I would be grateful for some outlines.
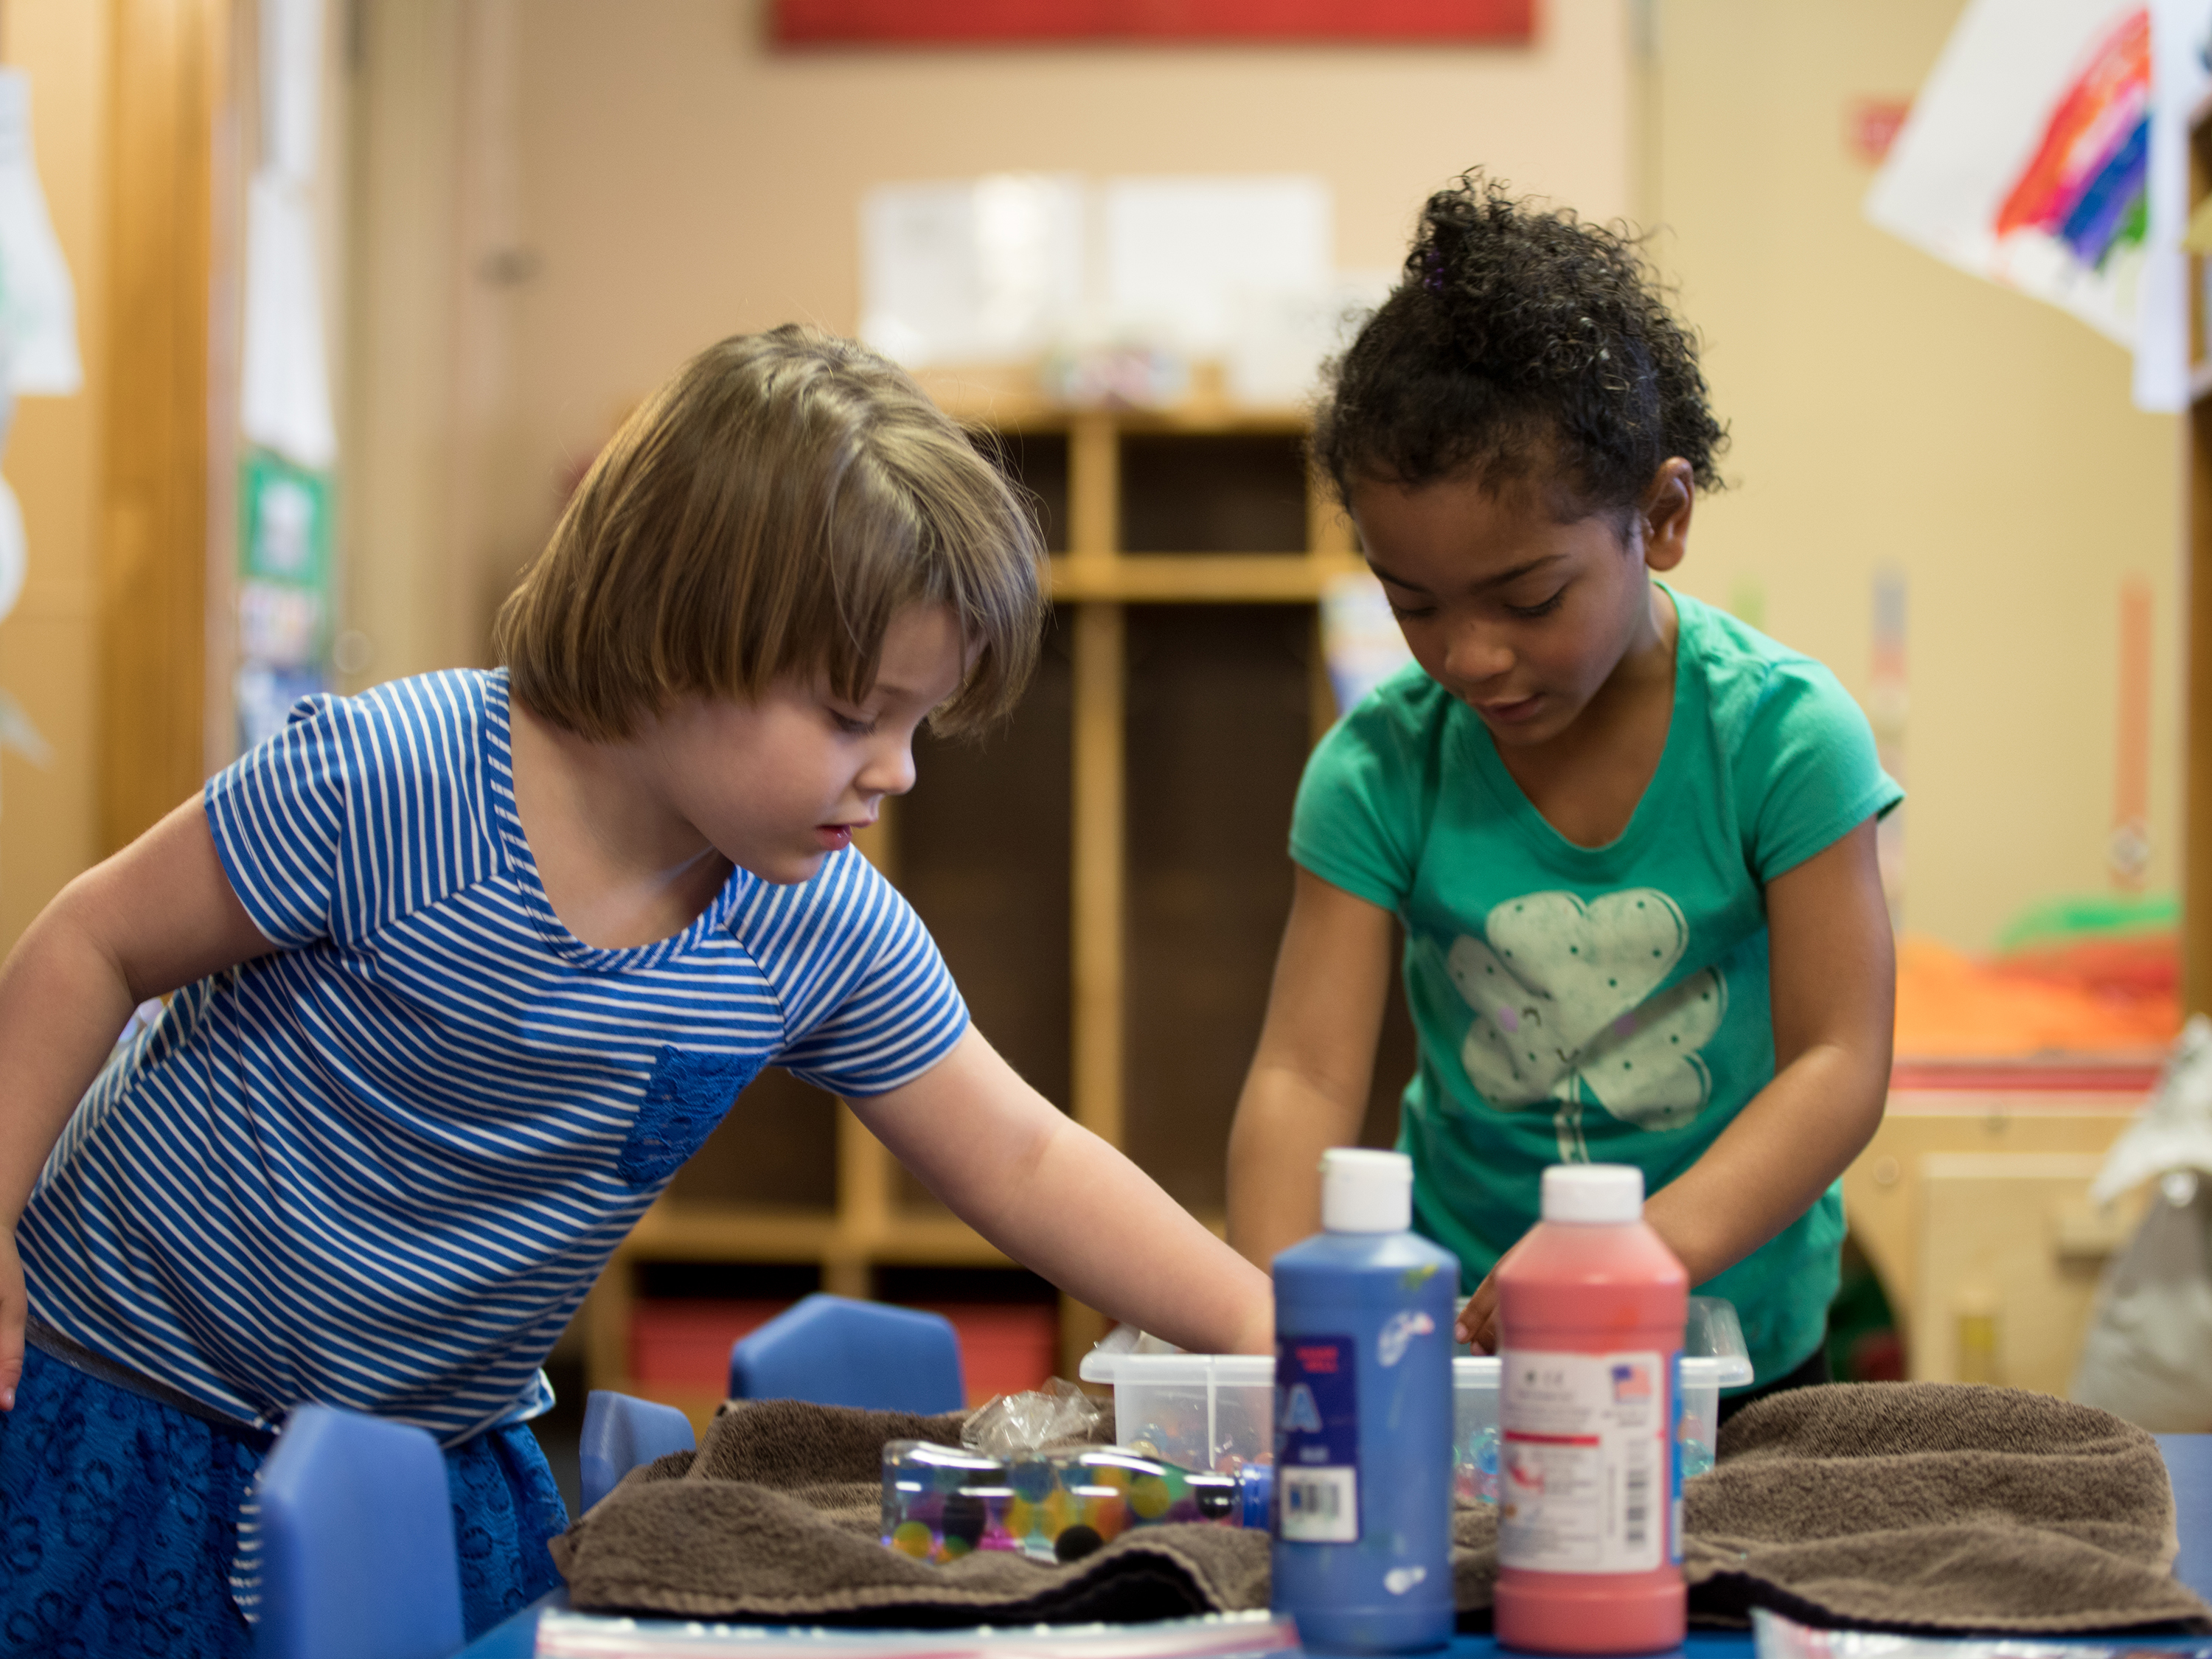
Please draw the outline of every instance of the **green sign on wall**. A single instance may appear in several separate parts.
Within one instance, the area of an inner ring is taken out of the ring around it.
[[[252,449],[243,462],[239,514],[240,534],[237,595],[239,663],[234,686],[240,748],[249,747],[280,729],[292,704],[300,697],[328,689],[328,664],[332,624],[332,490],[330,475],[295,466],[266,450]]]

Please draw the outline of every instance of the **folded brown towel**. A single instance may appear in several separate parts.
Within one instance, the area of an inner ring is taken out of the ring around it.
[[[1936,1631],[2081,1632],[2160,1625],[2212,1631],[2212,1609],[2170,1576],[2175,1542],[2172,1493],[2154,1440],[2108,1413],[2025,1392],[1959,1385],[1879,1383],[1793,1391],[1747,1407],[1722,1429],[1717,1467],[1686,1486],[1685,1562],[1693,1619],[1738,1623],[1761,1605],[1811,1622]],[[907,1626],[1152,1619],[1266,1607],[1269,1542],[1264,1532],[1199,1525],[1135,1529],[1073,1565],[1049,1565],[989,1553],[935,1566],[885,1551],[879,1544],[880,1447],[893,1437],[957,1442],[959,1421],[763,1401],[726,1405],[699,1449],[636,1471],[551,1546],[576,1607],[705,1617]],[[1471,1504],[1455,1513],[1454,1584],[1464,1625],[1486,1623],[1496,1577],[1496,1512]]]
[[[1685,1567],[1695,1611],[1738,1618],[1760,1605],[1808,1622],[1930,1632],[2077,1632],[2165,1624],[2198,1632],[2212,1630],[2212,1607],[2172,1577],[2176,1512],[2167,1474],[2152,1435],[2106,1412],[2019,1389],[1927,1382],[1844,1385],[1782,1392],[1745,1408],[1721,1428],[1716,1468],[1685,1488]]]
[[[729,1402],[720,1411],[697,1453],[672,1455],[632,1474],[550,1547],[575,1607],[780,1621],[805,1620],[909,1626],[1152,1620],[1267,1606],[1268,1538],[1265,1532],[1204,1525],[1164,1525],[1128,1532],[1076,1564],[1048,1566],[1003,1553],[978,1553],[942,1565],[916,1561],[880,1546],[880,1449],[888,1440],[908,1437],[957,1444],[962,1419],[852,1411],[778,1401]]]

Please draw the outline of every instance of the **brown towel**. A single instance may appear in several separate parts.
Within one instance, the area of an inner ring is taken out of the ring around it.
[[[842,1410],[778,1401],[725,1404],[696,1454],[674,1454],[631,1474],[550,1547],[576,1607],[713,1618],[923,1626],[993,1623],[1156,1620],[1267,1605],[1267,1534],[1206,1525],[1164,1525],[1127,1533],[1077,1564],[1049,1566],[1004,1553],[981,1553],[939,1566],[888,1552],[880,1545],[880,1448],[891,1438],[917,1438],[957,1444],[962,1419]]]
[[[1936,1631],[2080,1632],[2161,1625],[2212,1631],[2212,1609],[2171,1577],[2174,1506],[2162,1462],[2152,1437],[2107,1413],[2021,1391],[1938,1384],[1876,1384],[1799,1390],[1759,1402],[1723,1426],[1717,1468],[1686,1487],[1685,1564],[1693,1619],[1739,1624],[1754,1605],[1814,1622]],[[1207,1526],[1165,1526],[1128,1532],[1077,1565],[1052,1566],[993,1553],[936,1566],[891,1553],[878,1544],[881,1444],[896,1437],[957,1441],[958,1417],[926,1419],[769,1401],[730,1403],[715,1419],[699,1453],[674,1455],[635,1473],[551,1546],[577,1607],[738,1619],[907,1625],[1150,1619],[1266,1607],[1269,1543],[1264,1533]],[[1486,1624],[1496,1575],[1496,1513],[1471,1504],[1455,1513],[1454,1577],[1462,1625]]]
[[[2212,1607],[2172,1577],[2176,1511],[2165,1465],[2152,1435],[2106,1412],[2017,1389],[1924,1382],[1832,1386],[1784,1392],[1746,1407],[1721,1428],[1716,1468],[1685,1488],[1685,1568],[1696,1613],[1740,1620],[1758,1605],[1813,1623],[1942,1632],[2080,1632],[2165,1624],[2193,1632],[2212,1631]]]

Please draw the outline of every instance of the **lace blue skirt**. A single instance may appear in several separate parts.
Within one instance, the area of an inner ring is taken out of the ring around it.
[[[240,1508],[265,1452],[264,1438],[247,1430],[233,1431],[79,1371],[36,1349],[29,1348],[14,1412],[0,1414],[0,1651],[82,1659],[149,1656],[251,1659],[252,1632],[234,1603],[229,1583]],[[445,1453],[459,1551],[465,1630],[471,1639],[561,1583],[544,1542],[568,1525],[565,1505],[532,1433],[522,1425],[487,1431]]]

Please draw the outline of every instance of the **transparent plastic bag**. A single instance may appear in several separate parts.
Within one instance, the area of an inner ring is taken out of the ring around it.
[[[1055,1377],[1044,1389],[997,1396],[972,1414],[962,1429],[962,1443],[966,1449],[1000,1459],[1018,1460],[1051,1447],[1094,1440],[1103,1416],[1097,1406],[1072,1382]]]
[[[2195,1433],[2212,1429],[2212,1186],[2193,1167],[2167,1170],[2135,1237],[2104,1273],[2069,1392],[2071,1400],[2106,1410],[2153,1432]]]

